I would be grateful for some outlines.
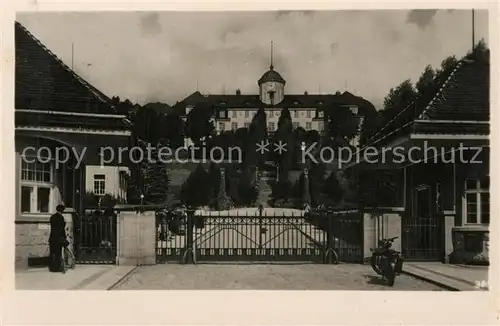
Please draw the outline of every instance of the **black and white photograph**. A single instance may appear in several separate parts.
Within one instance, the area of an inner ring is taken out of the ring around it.
[[[124,293],[128,290],[274,290],[421,292],[431,291],[490,292],[490,82],[491,11],[474,7],[457,9],[202,11],[17,11],[14,24],[14,141],[15,145],[14,186],[7,189],[14,197],[15,290],[98,290]]]

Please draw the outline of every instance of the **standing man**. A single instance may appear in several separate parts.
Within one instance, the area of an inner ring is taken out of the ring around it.
[[[50,217],[50,223],[51,229],[49,239],[50,258],[49,267],[50,272],[63,272],[62,263],[62,248],[67,245],[67,242],[65,229],[66,223],[62,214],[64,213],[65,206],[61,204],[56,207],[56,213]]]

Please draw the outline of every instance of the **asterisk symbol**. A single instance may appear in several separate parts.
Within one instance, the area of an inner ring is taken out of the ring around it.
[[[266,152],[269,152],[269,149],[267,148],[269,145],[269,141],[266,141],[262,140],[261,142],[256,144],[257,146],[256,152],[260,152],[262,155]]]
[[[287,143],[285,143],[280,140],[277,144],[275,143],[274,142],[275,150],[274,148],[275,153],[277,150],[279,154],[282,154],[282,152],[286,152],[287,151],[286,147]]]

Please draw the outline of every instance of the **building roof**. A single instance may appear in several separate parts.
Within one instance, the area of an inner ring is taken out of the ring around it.
[[[16,21],[15,27],[16,62],[15,69],[15,102],[16,109],[27,109],[69,112],[111,114],[115,114],[109,98],[86,81],[77,74],[48,49],[23,26]]]
[[[258,81],[258,83],[259,87],[262,83],[269,82],[278,82],[284,84],[286,83],[282,76],[276,71],[274,69],[272,65],[271,65],[269,70],[263,74],[263,75]]]
[[[307,108],[328,107],[332,105],[345,105],[363,107],[375,110],[374,106],[368,101],[360,97],[354,95],[348,92],[341,93],[337,92],[336,94],[297,94],[284,95],[284,100],[275,105],[265,105],[266,108]],[[197,91],[175,105],[181,112],[188,106],[194,106],[201,105],[211,107],[222,107],[242,109],[255,109],[264,105],[260,100],[259,95],[247,95],[241,94],[221,95],[214,94],[208,95],[204,95]]]
[[[448,75],[442,77],[431,90],[417,98],[405,108],[398,113],[393,119],[380,128],[368,142],[370,144],[385,142],[402,133],[410,130],[414,132],[419,131],[438,133],[468,133],[476,131],[482,133],[486,131],[489,132],[489,127],[485,128],[485,124],[490,118],[489,95],[490,80],[489,73],[490,67],[489,63],[483,61],[464,59],[458,62]],[[470,125],[483,125],[479,129]],[[457,124],[457,126],[451,126],[451,122]]]

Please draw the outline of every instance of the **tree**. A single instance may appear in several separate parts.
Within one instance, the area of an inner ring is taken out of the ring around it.
[[[393,206],[397,197],[396,192],[396,188],[395,171],[390,171],[378,170],[376,171],[360,171],[358,176],[359,184],[359,201],[361,205],[366,207],[389,206]]]
[[[334,206],[338,205],[341,202],[343,198],[343,190],[339,181],[337,175],[336,171],[332,171],[329,176],[326,180],[323,187],[323,192],[327,198],[329,205]]]
[[[210,188],[208,174],[200,163],[193,172],[189,176],[182,186],[181,191],[181,198],[182,202],[188,205],[197,207],[207,205],[209,201]]]
[[[429,64],[425,69],[424,71],[415,85],[416,88],[419,94],[423,94],[434,85],[435,73],[433,69]]]
[[[472,51],[469,51],[466,57],[466,58],[489,63],[490,51],[484,39],[481,39],[474,47]]]
[[[257,144],[259,144],[267,139],[267,119],[265,111],[263,107],[261,107],[254,116],[250,125],[248,133],[248,140],[245,147],[245,162],[244,162],[246,166],[261,166],[264,161],[265,163],[265,153],[256,152]]]
[[[145,187],[144,192],[144,203],[151,204],[164,204],[167,200],[168,196],[168,192],[170,181],[168,176],[166,167],[165,163],[156,160],[155,162],[148,162],[147,165],[146,172],[144,180]]]
[[[133,121],[132,131],[137,138],[154,145],[158,144],[163,137],[164,139],[165,121],[165,115],[160,114],[148,107],[141,107],[134,116]]]
[[[274,200],[286,200],[294,198],[294,186],[290,178],[289,171],[279,171],[275,181],[270,183],[272,191],[272,196]]]
[[[215,128],[211,120],[213,113],[213,109],[209,107],[201,106],[197,106],[189,112],[187,116],[185,128],[185,132],[186,136],[190,138],[195,144],[200,144],[202,139],[213,135]]]
[[[384,108],[382,113],[382,117],[385,123],[394,117],[402,110],[414,100],[417,94],[410,80],[409,79],[404,81],[395,88],[391,88],[388,95],[384,98]]]
[[[255,172],[251,168],[247,167],[242,172],[238,185],[238,193],[239,197],[238,204],[248,206],[254,204],[258,196],[258,192],[255,186]]]
[[[320,162],[317,164],[311,162],[309,173],[310,193],[311,199],[311,203],[315,206],[319,205],[322,200],[322,195],[325,182],[326,171],[326,167],[324,163]]]
[[[289,110],[286,108],[281,111],[280,116],[278,120],[278,127],[274,135],[274,142],[279,145],[280,144],[284,146],[284,151],[277,151],[273,152],[274,156],[273,160],[275,164],[279,165],[280,169],[283,173],[287,172],[291,169],[293,160],[292,161],[293,155],[292,149],[293,145],[293,128],[292,119]]]
[[[178,148],[183,146],[184,140],[184,123],[178,114],[168,114],[164,119],[165,124],[163,125],[161,136],[167,141],[168,145],[172,148]]]
[[[327,117],[327,125],[326,127],[329,145],[335,148],[343,146],[347,146],[350,140],[354,138],[358,133],[358,119],[354,113],[348,108],[339,106],[326,111]]]
[[[441,62],[441,68],[436,71],[436,75],[439,75],[443,73],[449,73],[454,66],[458,63],[458,61],[455,56],[449,56]]]

